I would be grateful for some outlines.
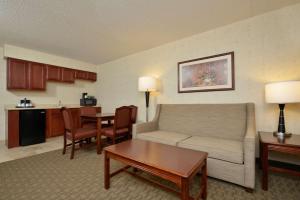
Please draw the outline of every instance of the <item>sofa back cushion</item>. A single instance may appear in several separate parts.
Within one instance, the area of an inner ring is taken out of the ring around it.
[[[247,104],[161,104],[158,124],[160,130],[168,131],[172,131],[184,134],[199,136],[218,137],[216,138],[232,139],[241,141],[245,135],[246,125],[246,120]]]

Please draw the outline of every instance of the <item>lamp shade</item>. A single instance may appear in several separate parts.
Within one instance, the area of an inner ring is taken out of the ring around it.
[[[295,103],[300,102],[300,81],[286,81],[282,82],[278,82],[266,84],[265,89],[265,94],[266,102],[271,103],[285,104],[286,103]]]
[[[154,77],[148,76],[142,76],[144,77],[140,77],[138,83],[138,87],[139,91],[155,91],[156,89],[156,79]]]

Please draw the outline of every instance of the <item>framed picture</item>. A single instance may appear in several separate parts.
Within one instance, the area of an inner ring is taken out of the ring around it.
[[[227,53],[206,57],[185,61],[178,63],[178,93],[196,92],[219,91],[230,90],[234,90],[234,52]]]

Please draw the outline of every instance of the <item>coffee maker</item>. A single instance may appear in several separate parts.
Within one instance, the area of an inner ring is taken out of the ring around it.
[[[88,96],[88,93],[82,93],[82,98],[80,100],[80,105],[83,106],[96,106],[97,104],[97,99],[93,96]]]

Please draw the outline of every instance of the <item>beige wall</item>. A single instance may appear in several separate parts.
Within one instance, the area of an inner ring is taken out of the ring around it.
[[[155,103],[221,103],[254,102],[256,105],[256,112],[257,130],[263,130],[272,131],[276,129],[278,118],[278,110],[277,105],[266,104],[264,100],[264,86],[267,82],[287,80],[300,80],[300,4],[294,6],[288,7],[243,21],[164,45],[110,62],[99,66],[98,71],[101,75],[101,79],[98,83],[98,94],[103,110],[107,112],[112,111],[118,106],[126,104],[135,104],[139,106],[139,119],[144,120],[145,111],[144,94],[137,92],[137,82],[139,76],[150,75],[158,77],[161,82],[160,92],[152,99],[151,117],[154,111],[153,107]],[[177,62],[197,58],[228,52],[235,51],[235,69],[236,89],[232,91],[204,92],[181,94],[177,93]],[[300,104],[286,105],[286,120],[287,130],[300,135]]]
[[[8,91],[6,88],[6,60],[4,56],[17,58],[50,64],[67,67],[92,71],[96,71],[95,65],[90,64],[71,59],[61,57],[40,52],[22,48],[7,45],[3,48],[0,47],[0,115],[0,140],[5,140],[5,115],[4,106],[8,104],[15,104],[21,99],[25,97],[32,100],[36,104],[58,104],[59,100],[61,100],[62,104],[79,104],[79,100],[82,92],[87,92],[92,95],[96,95],[96,83],[92,83],[87,81],[82,81],[76,80],[74,84],[68,84],[51,82],[47,82],[47,90],[42,92]]]

